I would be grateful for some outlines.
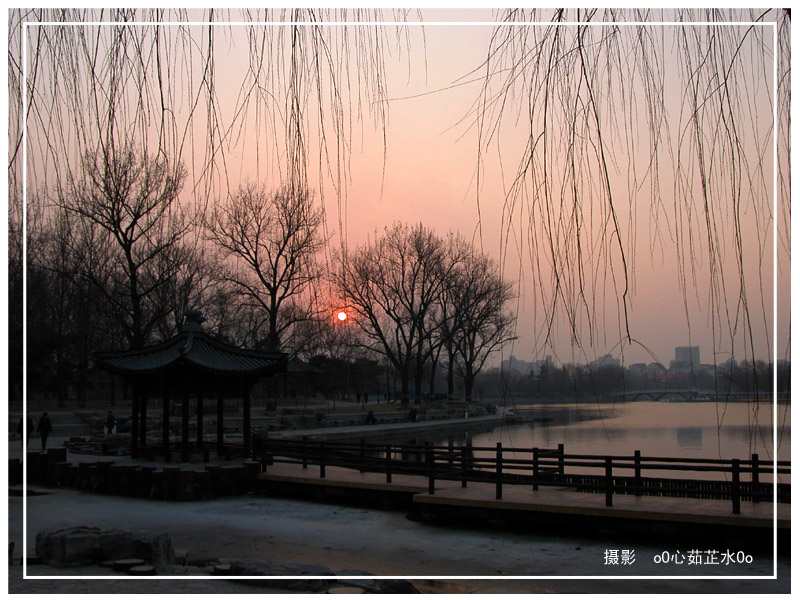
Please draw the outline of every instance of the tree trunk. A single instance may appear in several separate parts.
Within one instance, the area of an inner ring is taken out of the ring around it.
[[[454,369],[455,353],[448,351],[448,358],[447,381],[447,391],[448,399],[452,400],[454,398],[455,390],[455,378]]]
[[[401,385],[401,401],[402,405],[409,405],[409,386],[410,376],[408,367],[404,366],[399,372],[400,381]]]
[[[467,402],[472,402],[472,391],[473,389],[475,376],[471,369],[467,367],[465,370],[464,378],[465,396]]]
[[[278,332],[278,307],[276,295],[273,293],[270,297],[269,326],[268,338],[267,341],[268,347],[267,349],[274,352],[279,351],[280,343]]]
[[[415,390],[415,404],[420,404],[421,402],[422,391],[423,373],[423,365],[418,361],[416,362],[414,388]]]
[[[431,370],[429,384],[429,392],[432,398],[435,391],[435,377],[436,379],[438,361],[433,358],[431,365]]]

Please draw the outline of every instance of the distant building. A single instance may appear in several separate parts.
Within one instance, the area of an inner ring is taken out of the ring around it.
[[[656,362],[652,362],[647,365],[646,371],[648,375],[654,377],[662,375],[666,372],[666,368],[663,364]]]
[[[532,366],[532,373],[537,376],[541,371],[542,367],[546,365],[549,367],[553,367],[552,355],[546,355],[545,360],[539,360],[533,361]]]
[[[507,373],[514,372],[525,374],[531,372],[533,363],[518,359],[513,355],[509,358],[502,361],[502,371]]]
[[[685,346],[681,347],[675,347],[675,363],[683,363],[691,368],[692,367],[698,367],[700,364],[700,350],[699,346]]]
[[[605,355],[590,362],[589,366],[592,371],[601,367],[617,367],[621,366],[620,360],[616,358],[611,355]]]
[[[507,373],[514,372],[521,374],[531,374],[535,376],[538,375],[542,367],[546,364],[551,367],[553,366],[553,362],[552,355],[547,355],[544,360],[536,360],[531,362],[518,359],[512,355],[511,357],[503,361],[502,362],[502,370]]]
[[[628,366],[629,371],[637,373],[641,375],[647,375],[647,363],[634,363]]]

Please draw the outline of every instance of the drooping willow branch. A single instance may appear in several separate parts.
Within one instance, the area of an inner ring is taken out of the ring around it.
[[[479,170],[494,146],[514,142],[520,123],[527,128],[513,179],[507,187],[503,218],[506,240],[511,240],[518,222],[523,223],[540,318],[535,319],[539,347],[552,346],[560,324],[565,324],[575,345],[607,345],[606,310],[617,310],[617,337],[625,344],[636,341],[628,320],[638,271],[653,268],[671,245],[676,255],[688,326],[694,302],[704,306],[714,332],[714,352],[722,342],[747,357],[772,346],[769,317],[772,226],[777,217],[783,253],[788,249],[788,17],[785,12],[703,11],[509,11],[500,14],[483,67],[484,85],[470,115],[480,139]],[[778,135],[779,206],[784,216],[772,212],[772,135]],[[778,56],[772,52],[772,29],[759,23],[778,21]],[[777,93],[778,131],[773,128],[773,93]],[[773,61],[777,61],[778,82],[772,82]],[[648,25],[647,21],[683,23],[674,25]],[[644,249],[651,261],[638,255]]]

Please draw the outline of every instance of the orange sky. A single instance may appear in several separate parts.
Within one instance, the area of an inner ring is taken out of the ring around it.
[[[333,244],[339,244],[342,233],[351,247],[365,242],[394,221],[421,222],[443,235],[455,229],[497,258],[505,253],[504,269],[509,280],[522,276],[517,342],[503,351],[526,361],[556,353],[560,362],[585,362],[608,352],[619,356],[620,324],[613,284],[608,283],[593,307],[603,324],[590,348],[585,328],[583,350],[572,347],[565,323],[557,323],[552,341],[555,351],[544,346],[542,307],[535,290],[526,207],[519,205],[508,221],[502,206],[523,145],[526,123],[524,101],[509,110],[521,110],[518,120],[508,119],[503,124],[501,142],[482,158],[482,184],[477,194],[475,176],[478,154],[477,131],[461,118],[469,114],[480,91],[480,82],[453,85],[479,78],[480,73],[469,74],[484,61],[492,28],[487,26],[428,25],[423,31],[412,25],[410,54],[390,44],[386,52],[388,117],[385,141],[369,119],[353,123],[346,197],[338,197],[329,177],[312,172],[310,181],[324,199]],[[630,298],[629,324],[632,336],[667,364],[674,356],[675,345],[700,345],[702,362],[713,362],[705,256],[698,263],[697,293],[691,280],[686,306],[678,281],[674,232],[661,227],[665,245],[650,256],[653,233],[647,189],[636,191],[637,214],[629,218],[626,167],[642,157],[625,155],[619,148],[618,173],[612,185],[617,196],[625,241],[635,232],[635,251],[629,258],[635,268],[635,289]],[[274,140],[262,124],[260,140],[251,135],[254,116],[226,149],[227,181],[234,189],[240,180],[253,179],[281,184]],[[215,84],[223,119],[232,116],[242,74],[248,65],[246,47],[241,43],[244,27],[234,27],[220,39],[216,53]],[[756,356],[766,358],[767,331],[771,333],[772,310],[766,310],[767,326],[761,317],[758,263],[749,259],[744,266],[751,309],[756,318],[753,335],[757,345]],[[772,305],[772,240],[767,236],[762,269],[766,305]],[[666,153],[662,170],[663,218],[668,222],[672,204],[671,170]],[[425,19],[487,19],[488,11],[454,12],[426,11]],[[753,213],[745,213],[743,234],[748,255],[756,254]],[[624,346],[625,363],[654,360],[641,346]],[[207,124],[199,118],[195,125],[195,173],[200,170],[202,155],[197,149]],[[788,260],[784,259],[780,290],[781,297],[788,299]],[[717,363],[729,358],[730,342],[722,341]],[[788,331],[788,314],[780,314],[779,331]],[[695,239],[702,244],[702,221],[696,222]],[[735,341],[737,359],[744,358],[740,336]],[[721,267],[726,271],[735,266],[730,253]],[[786,335],[779,336],[779,359],[786,345]],[[224,194],[223,177],[218,179],[216,194]],[[503,238],[503,230],[511,222],[511,238]],[[722,234],[732,241],[732,228],[725,226]],[[727,294],[735,300],[739,290],[732,285]],[[185,160],[191,168],[193,159],[185,149]],[[344,206],[343,219],[340,232],[339,213]],[[682,91],[675,82],[675,97]],[[673,119],[680,113],[675,103]],[[312,150],[312,164],[318,155]],[[227,38],[238,42],[229,46]]]

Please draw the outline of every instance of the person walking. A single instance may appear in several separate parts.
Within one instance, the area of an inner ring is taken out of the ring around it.
[[[48,412],[44,412],[42,416],[37,427],[37,431],[39,432],[41,439],[42,447],[42,451],[46,450],[47,443],[47,439],[49,435],[52,430],[52,424],[48,416]]]
[[[116,424],[116,420],[111,410],[109,410],[105,423],[105,433],[108,435],[115,433]]]

